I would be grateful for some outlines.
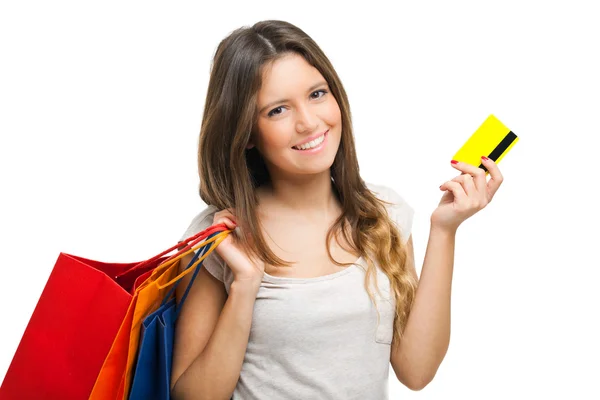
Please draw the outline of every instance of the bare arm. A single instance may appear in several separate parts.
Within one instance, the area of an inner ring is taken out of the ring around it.
[[[230,399],[238,380],[248,341],[254,305],[259,284],[234,281],[228,297],[222,284],[202,267],[178,318],[175,336],[171,390],[173,399]],[[187,280],[178,287],[178,301],[187,284]],[[188,265],[191,256],[182,260],[182,265]]]
[[[450,309],[451,287],[454,260],[455,238],[455,232],[432,228],[430,234],[415,300],[401,342],[392,344],[391,364],[397,377],[404,385],[413,390],[419,390],[425,387],[434,377],[448,349],[450,337]],[[408,244],[410,268],[416,276],[414,265],[414,252],[411,235]]]
[[[392,344],[391,362],[398,379],[408,387],[414,390],[419,390],[426,386],[434,377],[448,349],[450,338],[450,309],[452,276],[453,272],[456,232],[461,223],[487,206],[503,182],[503,177],[497,165],[492,159],[482,156],[480,161],[489,171],[491,178],[488,182],[484,170],[469,164],[452,160],[451,165],[462,174],[444,183],[439,188],[445,192],[430,218],[431,224],[430,234],[415,300],[405,330],[405,336],[400,342]],[[414,254],[411,241],[409,251],[413,261],[409,267],[414,268]]]

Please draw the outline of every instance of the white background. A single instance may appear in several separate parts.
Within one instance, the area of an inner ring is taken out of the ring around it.
[[[367,181],[392,186],[416,209],[413,236],[419,272],[428,239],[429,217],[440,199],[439,185],[458,174],[450,165],[451,156],[490,114],[494,114],[521,138],[499,165],[506,179],[492,203],[458,228],[452,300],[452,332],[450,348],[433,382],[420,392],[411,392],[390,376],[391,398],[413,399],[600,398],[599,292],[597,167],[600,101],[600,16],[590,2],[475,1],[419,2],[390,6],[377,0],[355,6],[325,2],[216,2],[210,6],[179,2],[16,2],[0,5],[0,201],[2,261],[0,275],[2,314],[0,349],[0,376],[2,380],[59,252],[105,261],[131,262],[146,259],[175,244],[194,216],[204,207],[197,194],[196,146],[212,56],[219,41],[235,28],[265,19],[283,19],[298,25],[321,46],[340,75],[350,99],[362,177]]]

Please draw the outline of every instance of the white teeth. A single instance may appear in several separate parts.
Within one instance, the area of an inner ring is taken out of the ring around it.
[[[299,146],[295,146],[292,148],[300,150],[305,150],[316,147],[317,146],[322,143],[324,139],[324,135],[321,135],[320,137],[314,140]]]

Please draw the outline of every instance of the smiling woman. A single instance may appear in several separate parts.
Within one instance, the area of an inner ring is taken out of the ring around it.
[[[182,240],[215,223],[224,223],[240,234],[227,237],[207,259],[183,306],[176,329],[172,375],[173,396],[178,399],[191,397],[247,399],[282,398],[387,398],[392,339],[398,342],[407,321],[416,288],[416,274],[408,253],[413,210],[397,193],[387,187],[365,183],[360,177],[347,96],[337,73],[318,45],[298,27],[283,21],[262,21],[251,27],[236,30],[219,44],[213,63],[199,142],[200,197],[209,206],[194,218]],[[403,377],[408,387],[414,387],[411,380]]]
[[[226,238],[207,259],[181,310],[175,337],[172,376],[173,395],[180,399],[196,393],[208,398],[255,399],[262,398],[348,398],[349,394],[381,399],[387,396],[392,339],[398,342],[407,321],[416,288],[416,274],[408,254],[413,209],[391,188],[365,183],[360,177],[347,96],[337,73],[318,45],[300,28],[283,21],[264,21],[235,30],[219,44],[213,62],[199,141],[200,198],[209,206],[194,218],[183,238],[216,223],[224,223],[240,234]],[[408,386],[415,387],[410,380],[403,377]],[[302,381],[285,377],[306,377]]]
[[[432,231],[423,270],[428,277],[418,294],[411,231],[414,210],[391,188],[364,182],[359,173],[348,99],[338,74],[317,44],[300,28],[283,21],[263,21],[234,31],[219,44],[214,58],[200,134],[198,153],[201,199],[209,206],[195,216],[181,240],[220,222],[237,233],[226,238],[206,260],[181,309],[175,336],[172,376],[173,398],[195,398],[269,399],[273,398],[386,399],[390,362],[399,380],[411,389],[421,389],[433,378],[447,350],[449,338],[449,291],[456,226],[486,204],[502,178],[491,160],[485,164],[495,179],[489,192],[482,188],[480,172],[457,166],[474,180],[459,177],[444,186],[447,191],[432,217]],[[178,289],[178,300],[184,294],[185,282]]]

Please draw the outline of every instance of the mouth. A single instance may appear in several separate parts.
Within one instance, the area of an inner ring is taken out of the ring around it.
[[[329,132],[329,130],[327,130],[319,136],[305,143],[298,145],[292,147],[292,149],[299,151],[308,151],[317,149],[321,147],[325,142],[326,137]]]

